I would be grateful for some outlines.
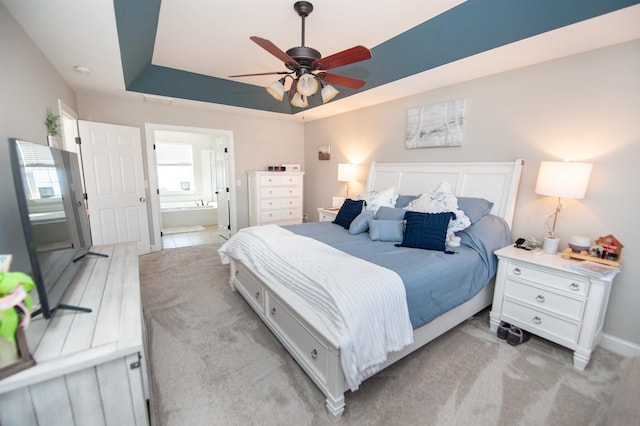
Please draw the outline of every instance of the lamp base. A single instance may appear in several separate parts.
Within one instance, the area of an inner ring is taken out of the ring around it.
[[[559,239],[560,238],[547,236],[544,239],[543,245],[543,249],[544,253],[549,254],[557,254],[559,245]]]

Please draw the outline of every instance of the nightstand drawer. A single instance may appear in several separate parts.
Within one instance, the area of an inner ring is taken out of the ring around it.
[[[539,308],[551,311],[562,316],[568,317],[577,321],[581,321],[583,315],[585,301],[580,298],[573,298],[541,289],[515,280],[508,279],[506,283],[505,292],[505,297],[516,299],[530,305],[535,309]]]
[[[544,313],[526,306],[519,304],[505,298],[501,318],[508,323],[512,323],[523,328],[528,331],[546,338],[560,344],[573,348],[578,340],[580,329],[580,325],[562,319],[552,315]]]
[[[509,262],[507,272],[508,278],[515,278],[545,285],[575,295],[579,295],[586,298],[588,289],[588,282],[586,278],[579,277],[574,274],[565,274],[555,271],[552,273],[526,265],[514,262]]]

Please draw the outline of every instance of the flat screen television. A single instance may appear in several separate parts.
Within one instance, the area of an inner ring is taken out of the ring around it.
[[[82,176],[77,154],[48,146],[17,139],[9,139],[9,153],[13,179],[21,223],[13,226],[22,226],[27,252],[16,255],[27,256],[28,260],[23,259],[22,264],[30,265],[31,271],[23,271],[31,276],[36,284],[37,294],[32,295],[34,300],[34,315],[41,313],[46,318],[50,318],[57,309],[72,309],[89,311],[89,309],[61,304],[61,300],[65,291],[81,265],[83,257],[87,255],[91,246],[91,238],[82,183]],[[4,222],[2,226],[11,226]]]

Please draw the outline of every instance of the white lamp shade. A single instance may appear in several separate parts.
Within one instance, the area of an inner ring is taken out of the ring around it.
[[[317,92],[318,88],[318,82],[315,77],[311,74],[304,74],[298,78],[296,88],[298,93],[302,94],[304,96],[311,96]]]
[[[562,198],[568,198],[581,199],[585,197],[588,184],[592,168],[592,163],[586,163],[542,161],[540,167],[535,190],[537,194]]]
[[[273,97],[279,101],[282,101],[284,96],[284,79],[281,79],[281,80],[273,82],[268,86],[266,88],[267,92]]]
[[[355,164],[339,163],[338,166],[338,181],[343,182],[351,182],[357,180],[357,168]]]
[[[308,102],[306,96],[301,95],[300,93],[296,93],[292,99],[291,101],[291,105],[296,106],[294,107],[304,108],[308,106]]]
[[[329,101],[334,98],[340,92],[331,85],[325,85],[321,90],[321,95],[323,103],[323,104]]]

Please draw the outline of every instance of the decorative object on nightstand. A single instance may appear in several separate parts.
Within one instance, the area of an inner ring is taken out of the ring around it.
[[[558,250],[559,240],[555,234],[555,229],[558,215],[563,207],[562,198],[568,198],[581,199],[585,197],[587,187],[592,168],[592,163],[585,163],[542,161],[540,167],[535,189],[535,193],[542,195],[557,197],[558,201],[555,212],[548,217],[547,221],[548,235],[544,238],[543,248],[544,252],[550,254],[556,254]]]
[[[588,239],[581,242],[580,246],[581,250],[575,250],[574,247],[578,248],[578,245],[570,243],[568,248],[561,253],[562,257],[584,260],[614,267],[619,267],[622,262],[621,251],[624,246],[617,238],[610,234],[606,236],[600,237],[594,241],[593,245],[589,246],[587,243],[587,249],[584,249],[585,243]]]
[[[357,181],[357,167],[355,164],[345,163],[338,163],[338,182],[346,182],[346,197],[344,198],[349,198],[349,182]]]
[[[568,348],[574,352],[573,359],[574,367],[583,371],[589,362],[592,353],[600,341],[611,287],[618,270],[608,271],[601,274],[588,273],[577,268],[585,263],[574,259],[567,259],[560,256],[536,256],[533,251],[519,250],[511,245],[494,252],[499,260],[492,309],[490,313],[490,329],[497,333],[500,323],[504,322]]]

